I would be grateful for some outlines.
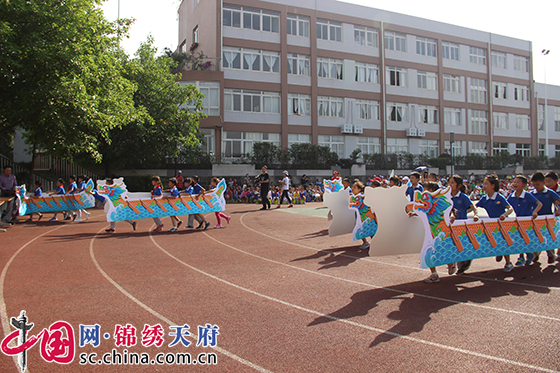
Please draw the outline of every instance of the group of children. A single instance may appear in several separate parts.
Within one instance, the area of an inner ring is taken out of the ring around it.
[[[511,184],[511,192],[507,193],[501,189],[500,180],[494,175],[485,176],[482,186],[484,193],[476,205],[465,193],[465,188],[462,177],[455,175],[448,179],[451,189],[453,205],[451,221],[467,219],[467,213],[472,211],[474,221],[479,220],[477,208],[485,208],[489,218],[497,218],[503,220],[514,212],[517,217],[530,217],[534,219],[541,215],[550,215],[554,212],[556,216],[560,216],[560,197],[557,193],[560,189],[558,182],[558,175],[552,171],[545,175],[540,172],[532,174],[530,180],[525,175],[516,175]],[[441,186],[435,181],[427,181],[423,185],[419,185],[420,174],[416,173],[410,175],[411,186],[407,189],[407,195],[412,196],[413,191],[425,189],[431,192],[437,191]],[[517,266],[529,266],[538,261],[540,252],[525,254],[520,254],[515,264]],[[451,275],[455,273],[462,274],[470,267],[472,261],[448,264],[448,273]],[[509,255],[495,257],[497,261],[505,260],[504,272],[511,272],[514,266]],[[431,268],[431,275],[423,281],[427,283],[434,283],[440,281],[436,268]],[[560,254],[560,248],[557,253],[552,250],[547,251],[548,263],[554,263]],[[527,191],[529,180],[532,186],[532,191]],[[508,194],[507,198],[502,193]]]

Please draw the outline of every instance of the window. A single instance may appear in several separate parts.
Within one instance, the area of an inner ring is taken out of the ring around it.
[[[226,5],[223,5],[223,25],[231,27],[250,29],[260,31],[279,33],[279,25],[280,19],[278,13],[263,10],[263,11],[256,9],[244,8]]]
[[[460,90],[460,77],[451,75],[443,75],[444,83],[444,91],[446,92],[457,93],[461,93]]]
[[[391,121],[402,122],[408,122],[408,105],[401,103],[394,103],[388,102],[386,106],[387,106],[387,120]]]
[[[506,55],[507,54],[493,51],[491,52],[492,66],[495,67],[505,69],[507,68],[506,61]]]
[[[556,157],[560,157],[560,145],[555,145],[555,155]]]
[[[493,127],[496,129],[508,129],[508,117],[507,113],[503,113],[495,112],[493,114]]]
[[[514,86],[514,100],[519,101],[529,101],[529,88],[525,86],[516,86],[518,85]]]
[[[199,31],[198,24],[193,30],[193,43],[199,43]]]
[[[530,130],[530,119],[529,115],[523,115],[517,114],[516,117],[516,129],[519,130]]]
[[[306,143],[310,143],[311,141],[311,135],[307,134],[288,134],[288,147],[289,147],[293,144]]]
[[[404,35],[392,32],[385,32],[385,49],[394,50],[404,52],[406,52],[406,35]]]
[[[461,141],[454,141],[453,146],[453,156],[463,155],[462,143],[464,143]],[[451,156],[451,145],[450,141],[445,141],[444,143],[446,153],[447,151]]]
[[[381,151],[380,138],[374,137],[358,137],[357,142],[357,149],[361,150],[362,154],[371,154],[380,153]]]
[[[437,51],[436,41],[431,39],[416,37],[416,53],[420,55],[424,55],[434,57],[436,57],[436,49]]]
[[[417,71],[417,78],[418,88],[432,90],[437,90],[437,74],[432,72]]]
[[[386,149],[387,154],[406,153],[409,151],[408,140],[409,139],[403,138],[387,138],[387,151]]]
[[[354,44],[371,47],[378,47],[378,31],[375,29],[367,28],[358,26],[354,26]]]
[[[220,116],[220,82],[210,82],[198,81],[196,82],[181,82],[180,85],[185,86],[189,84],[195,84],[201,93],[204,95],[202,103],[203,108],[202,111],[203,112],[210,116]],[[195,111],[196,107],[191,102],[182,105],[191,111]]]
[[[407,82],[407,70],[402,68],[394,67],[386,67],[386,78],[387,84],[394,86],[399,86],[406,87],[407,85],[406,80]]]
[[[234,27],[239,28],[241,27],[241,7],[237,7],[224,5],[223,8],[223,25],[226,26]]]
[[[260,133],[248,132],[228,131],[224,131],[223,134],[222,149],[224,158],[239,158],[245,156],[249,156],[252,150],[253,144],[255,142],[270,142],[280,147],[280,133]]]
[[[556,132],[560,132],[560,107],[556,107],[555,105],[554,110],[555,130]]]
[[[207,128],[200,128],[200,132],[204,135],[203,141],[201,143],[203,152],[206,153],[213,155],[215,152],[215,129]]]
[[[488,155],[488,143],[484,142],[470,142],[470,153],[473,154]]]
[[[279,73],[280,69],[280,57],[279,52],[264,51],[239,48],[224,47],[223,54],[223,67],[226,68],[266,72]]]
[[[471,125],[470,129],[469,134],[482,135],[488,135],[488,126],[487,111],[471,110]]]
[[[287,14],[287,34],[290,35],[296,36],[309,37],[309,18],[301,16]]]
[[[513,55],[514,65],[514,70],[524,72],[528,72],[529,70],[529,59],[525,57]]]
[[[310,58],[308,55],[288,54],[288,74],[307,76],[310,76]]]
[[[493,152],[496,156],[497,155],[503,152],[508,152],[509,154],[509,144],[507,143],[494,143],[493,146]]]
[[[342,24],[324,20],[317,20],[316,24],[317,34],[317,39],[329,40],[331,41],[342,42]]]
[[[291,115],[310,116],[311,100],[309,95],[301,94],[288,94],[288,114]]]
[[[280,94],[275,92],[266,92],[241,90],[224,89],[224,109],[227,111],[250,112],[259,113],[265,113],[280,114]]]
[[[540,105],[539,103],[537,112],[538,116],[537,115],[538,127],[539,131],[544,131],[545,129],[544,124],[545,126],[544,113],[544,105]]]
[[[438,107],[432,106],[418,106],[418,119],[419,123],[434,124],[439,124],[439,112]]]
[[[356,75],[355,80],[358,82],[379,83],[379,70],[378,65],[356,62],[355,66],[356,70]]]
[[[343,107],[344,103],[344,98],[319,96],[318,99],[318,115],[326,117],[337,117],[344,118],[344,111]]]
[[[459,45],[447,42],[443,42],[442,45],[442,58],[447,59],[459,61]]]
[[[342,74],[343,70],[343,61],[334,59],[323,58],[317,57],[317,69],[319,77],[342,80],[343,78]]]
[[[434,158],[439,156],[439,141],[437,140],[432,140],[420,139],[419,142],[419,152],[428,156]]]
[[[343,157],[344,155],[344,137],[342,136],[318,135],[318,144],[322,146],[328,146],[333,152],[337,153],[339,157]]]
[[[481,48],[471,47],[469,48],[470,52],[470,62],[475,64],[486,65],[486,50]]]
[[[521,144],[517,143],[516,146],[516,154],[518,154],[524,157],[528,157],[531,156],[531,145],[529,144]]]
[[[539,144],[538,153],[539,156],[543,156],[546,155],[546,151],[545,144]]]
[[[471,101],[469,102],[476,103],[485,104],[487,103],[486,86],[486,80],[478,79],[474,78],[470,78],[471,86]]]
[[[507,83],[493,82],[493,84],[494,98],[505,99],[507,99]]]
[[[462,122],[461,117],[461,109],[457,108],[444,108],[444,123],[445,125],[449,125],[460,126]]]
[[[360,100],[356,100],[356,106],[358,113],[358,118],[366,120],[380,120],[379,111],[379,101]]]

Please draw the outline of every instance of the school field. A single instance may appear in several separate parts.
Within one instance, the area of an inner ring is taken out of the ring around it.
[[[503,273],[503,265],[492,258],[476,260],[467,274],[447,276],[445,268],[439,268],[441,283],[427,285],[423,281],[430,271],[420,269],[419,255],[371,257],[347,236],[328,238],[326,210],[318,203],[259,212],[260,205],[233,204],[226,208],[233,218],[226,228],[192,232],[181,227],[177,233],[168,233],[170,218],[164,218],[164,232],[152,232],[153,220],[141,220],[135,233],[126,222],[117,222],[115,234],[107,234],[102,210],[92,209],[91,219],[82,223],[44,221],[18,224],[0,234],[0,311],[3,338],[16,329],[8,321],[24,310],[34,327],[27,335],[36,335],[57,321],[65,321],[74,328],[75,357],[69,365],[46,362],[41,355],[41,341],[27,351],[28,372],[255,372],[560,372],[560,264],[548,265],[544,253],[539,264]],[[159,325],[164,330],[162,347],[141,345],[150,341],[142,329]],[[196,346],[197,342],[213,340],[202,338],[206,325],[219,327],[215,347]],[[106,365],[132,355],[149,356],[148,365]],[[19,372],[18,360],[0,353],[0,372]],[[86,331],[99,324],[99,346],[93,347],[92,336],[81,338],[80,324]],[[188,353],[199,362],[187,367],[177,364],[177,353]],[[187,323],[189,347],[173,334]],[[57,352],[55,343],[44,348],[53,355]],[[200,365],[211,358],[217,358],[217,365]],[[214,226],[216,217],[208,213],[207,218]],[[137,340],[122,330],[132,331]],[[175,362],[166,366],[165,359]]]

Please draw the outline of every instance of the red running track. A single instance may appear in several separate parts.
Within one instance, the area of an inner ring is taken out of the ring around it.
[[[80,365],[78,355],[82,353],[108,353],[115,347],[114,341],[102,339],[99,348],[77,346],[75,360],[69,366],[45,362],[40,356],[38,344],[27,352],[29,372],[205,372],[444,372],[453,371],[476,372],[555,372],[560,370],[560,266],[544,264],[518,268],[507,275],[493,259],[475,260],[468,274],[448,276],[440,269],[441,283],[427,285],[422,281],[430,272],[419,268],[419,255],[372,257],[359,251],[348,235],[329,239],[327,219],[280,210],[258,211],[258,205],[227,205],[233,221],[223,229],[203,231],[151,232],[152,220],[141,220],[136,233],[124,222],[117,223],[117,234],[107,234],[101,210],[93,210],[92,218],[85,223],[49,222],[21,223],[1,234],[0,263],[3,269],[0,279],[0,312],[4,336],[13,330],[8,320],[24,309],[34,326],[31,336],[58,320],[64,320],[73,325],[77,339],[79,325],[100,324],[102,333],[113,333],[116,324],[131,324],[137,328],[138,344],[126,350],[155,356],[159,352],[217,353],[218,364],[214,366],[147,365],[139,366]],[[191,346],[168,346],[175,338],[167,335],[161,348],[141,346],[140,332],[145,324],[159,324],[169,332],[169,325],[189,325],[191,333],[196,334],[198,325],[219,325],[218,348],[196,347],[196,336],[190,338]],[[0,355],[0,372],[18,372],[18,367],[11,357]],[[320,204],[294,207],[293,212],[306,212]],[[167,230],[171,225],[166,217],[164,223]]]

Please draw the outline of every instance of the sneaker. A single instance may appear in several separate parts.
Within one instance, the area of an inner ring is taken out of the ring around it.
[[[557,260],[559,259],[554,255],[552,256],[548,256],[548,264],[552,264]]]
[[[85,212],[86,216],[85,220],[87,221],[89,218],[91,214],[92,213]]]
[[[290,208],[294,207],[293,206],[293,204],[291,204],[287,207]]]
[[[79,218],[74,221],[76,222],[82,222],[84,221],[80,218]]]
[[[276,207],[278,209],[282,206],[280,204]]]
[[[205,222],[205,226],[204,226],[203,230],[205,230],[209,227],[210,227],[211,224],[209,222]]]
[[[435,283],[440,281],[439,275],[436,273],[432,273],[428,278],[424,279],[424,282],[427,283]]]
[[[71,217],[67,215],[64,217],[64,220],[71,220]]]
[[[500,262],[502,260],[503,256],[501,254],[500,256],[496,256],[496,262]]]
[[[132,225],[133,231],[136,231],[137,226],[137,222],[133,221]]]
[[[50,222],[55,221],[59,220],[55,217],[52,218],[48,221],[52,221]]]
[[[530,253],[528,253],[527,256],[527,260],[525,262],[525,266],[529,266],[533,264],[533,260],[535,259],[535,255]]]
[[[215,229],[219,229],[223,227],[221,225],[217,225],[213,228]]]
[[[177,230],[183,223],[183,221],[181,220],[179,220],[177,224]]]
[[[459,263],[458,266],[457,275],[461,275],[469,269],[472,262],[472,260],[467,260],[469,261],[464,261]]]
[[[538,263],[540,258],[540,253],[539,251],[538,255],[534,255],[533,262],[532,264]]]
[[[168,232],[177,232],[177,228],[173,227],[174,228],[169,229]]]
[[[266,210],[266,208],[264,207],[259,210],[263,211],[261,210]]]
[[[231,217],[232,216],[226,216],[225,218],[228,224],[230,223]]]
[[[33,218],[31,216],[30,218],[25,221],[27,222],[33,222]]]
[[[108,233],[115,233],[115,229],[106,229],[105,232]]]
[[[525,260],[523,256],[521,254],[518,259],[515,265],[516,266],[521,266],[525,265]]]
[[[199,229],[203,227],[204,223],[204,221],[202,222],[200,222],[196,229]]]
[[[456,263],[451,263],[453,264],[448,265],[448,274],[451,275],[456,274],[454,273],[458,270],[457,269]]]
[[[43,214],[39,213],[38,212],[39,217],[38,217],[37,221],[39,221],[43,218]]]
[[[72,214],[72,221],[75,221],[77,216],[76,214]],[[81,222],[81,219],[80,220]]]
[[[370,248],[370,244],[366,242],[367,243],[363,243],[360,247],[359,245],[359,250],[366,250]]]
[[[159,225],[152,231],[160,231],[162,230],[164,225],[162,224],[160,225]]]
[[[184,228],[187,229],[194,229],[194,227],[190,225],[188,225]]]
[[[506,264],[503,270],[505,272],[510,272],[512,271],[514,267],[513,264],[509,263],[507,264]]]

